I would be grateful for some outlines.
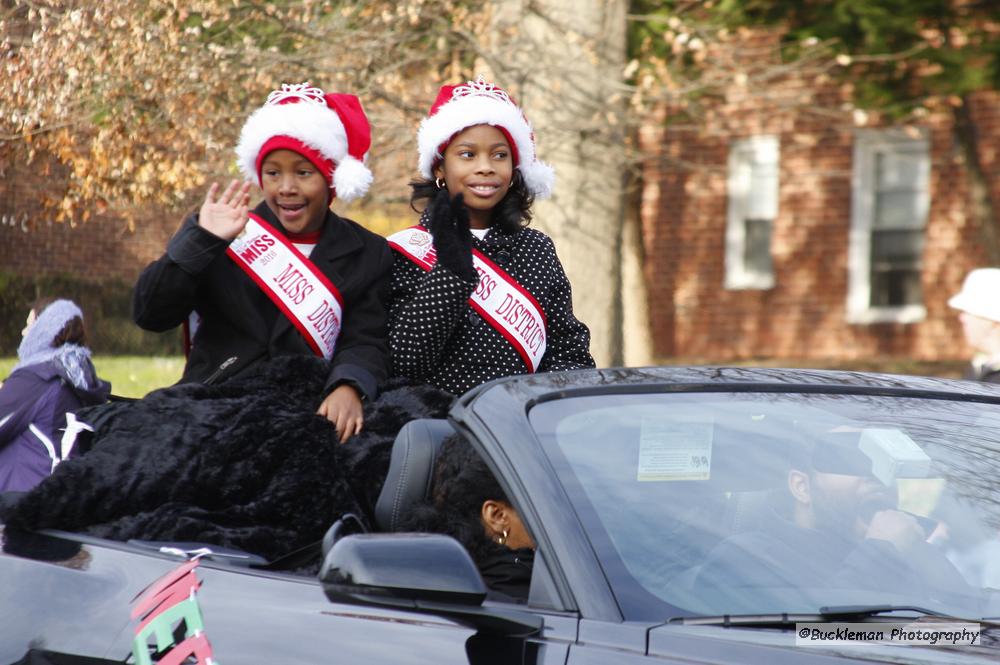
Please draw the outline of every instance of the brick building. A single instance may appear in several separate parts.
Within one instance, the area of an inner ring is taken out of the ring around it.
[[[850,108],[849,87],[827,80],[788,80],[761,95],[736,86],[695,125],[673,124],[667,110],[658,126],[645,126],[639,136],[645,157],[641,214],[654,355],[716,361],[767,357],[848,362],[872,357],[951,361],[969,357],[956,316],[946,303],[969,269],[987,264],[992,229],[979,228],[970,214],[970,186],[963,152],[955,137],[952,112],[946,108],[928,114],[919,124],[891,130],[876,117]],[[977,137],[977,148],[994,208],[1000,211],[1000,92],[973,94],[970,110]]]
[[[133,282],[145,265],[160,255],[179,221],[162,212],[154,213],[149,221],[130,231],[122,220],[112,217],[96,216],[85,224],[76,225],[30,220],[31,179],[16,173],[7,177],[7,187],[0,186],[0,270],[27,276],[58,274],[76,275],[82,280],[99,284],[109,279]]]

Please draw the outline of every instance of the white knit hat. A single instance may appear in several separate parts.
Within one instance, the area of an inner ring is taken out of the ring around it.
[[[273,91],[263,106],[252,113],[243,126],[236,150],[239,167],[247,179],[261,183],[261,168],[264,157],[274,149],[291,149],[309,159],[321,172],[336,196],[347,201],[363,196],[368,190],[373,178],[365,163],[371,140],[370,125],[358,97],[348,94],[328,93],[305,82],[300,84],[283,84],[280,90]]]
[[[961,291],[948,300],[948,306],[996,322],[1000,322],[1000,268],[981,268],[970,271],[964,281]]]
[[[553,167],[537,160],[533,131],[522,111],[505,91],[491,83],[485,82],[481,75],[476,81],[457,86],[449,85],[442,87],[426,118],[421,123],[418,133],[419,170],[423,178],[434,179],[433,170],[443,157],[443,150],[456,134],[469,127],[486,124],[496,127],[504,133],[510,144],[515,166],[520,172],[527,188],[537,198],[546,198],[551,195],[555,177]]]

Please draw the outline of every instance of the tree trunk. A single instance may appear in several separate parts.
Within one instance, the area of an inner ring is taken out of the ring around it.
[[[518,0],[495,0],[496,42],[483,52],[499,81],[508,85],[535,128],[540,158],[555,167],[557,178],[553,198],[535,204],[535,226],[551,235],[573,287],[575,313],[592,331],[591,351],[599,366],[623,364],[622,240],[623,232],[625,147],[623,118],[625,103],[619,88],[625,59],[625,3],[621,0],[539,0],[529,3]]]
[[[643,242],[641,218],[642,188],[642,179],[638,177],[636,169],[631,169],[626,176],[624,188],[625,192],[624,219],[622,230],[621,249],[622,361],[625,366],[641,366],[653,364],[653,349],[648,297],[645,278],[645,251]],[[639,145],[636,140],[632,145]]]

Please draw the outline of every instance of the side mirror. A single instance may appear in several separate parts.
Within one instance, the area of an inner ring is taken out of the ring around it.
[[[487,589],[472,559],[463,546],[451,537],[435,534],[390,533],[346,535],[335,540],[325,556],[319,577],[328,598],[332,601],[352,604],[388,606],[452,618],[488,633],[511,636],[524,636],[540,634],[544,624],[542,617],[531,612],[481,606],[487,594]]]
[[[462,545],[451,537],[433,534],[401,534],[347,535],[336,540],[325,556],[319,576],[328,599],[340,602],[378,602],[412,608],[418,600],[481,606],[486,596],[486,588],[473,561]]]
[[[347,513],[339,519],[327,530],[321,542],[321,553],[324,560],[336,542],[340,539],[350,535],[367,533],[364,525],[358,517],[352,513]]]

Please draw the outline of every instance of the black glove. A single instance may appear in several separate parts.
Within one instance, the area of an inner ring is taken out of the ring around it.
[[[461,193],[451,198],[447,190],[441,188],[430,205],[428,223],[437,255],[437,262],[465,281],[478,281],[478,272],[473,268],[472,253],[472,236],[470,230],[469,216]]]

